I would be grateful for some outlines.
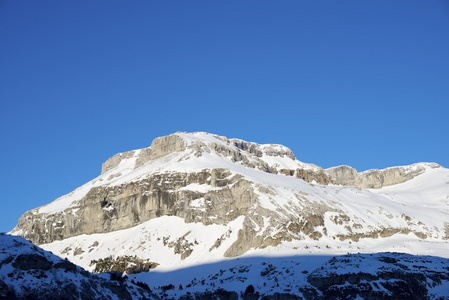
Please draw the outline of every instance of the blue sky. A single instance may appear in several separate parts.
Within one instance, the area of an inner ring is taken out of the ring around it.
[[[300,161],[314,163],[325,168],[343,164],[351,165],[360,171],[431,160],[448,168],[449,90],[449,2],[413,0],[293,1],[123,1],[109,0],[83,1],[26,1],[0,0],[0,130],[2,141],[0,149],[1,169],[0,176],[2,209],[0,215],[0,231],[11,231],[22,213],[51,201],[99,175],[102,162],[116,153],[149,146],[154,138],[178,131],[204,131],[261,143],[277,143],[290,147]]]

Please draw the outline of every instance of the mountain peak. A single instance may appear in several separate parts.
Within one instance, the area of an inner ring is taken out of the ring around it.
[[[178,162],[177,166],[182,167],[182,162],[187,160],[196,161],[200,160],[199,165],[203,166],[208,164],[212,167],[219,167],[219,165],[224,163],[223,159],[228,162],[240,164],[250,168],[257,168],[265,171],[274,172],[278,172],[282,169],[294,170],[298,168],[305,169],[320,169],[312,164],[308,164],[298,161],[291,150],[284,146],[276,144],[259,144],[238,139],[229,139],[223,136],[202,132],[195,132],[191,133],[181,132],[177,132],[170,135],[156,138],[152,142],[150,147],[138,150],[117,154],[107,160],[102,166],[102,174],[119,166],[122,160],[134,158],[134,165],[133,169],[137,169],[150,162],[154,163],[158,160],[168,156],[170,160]],[[190,167],[196,167],[192,164],[189,164]]]

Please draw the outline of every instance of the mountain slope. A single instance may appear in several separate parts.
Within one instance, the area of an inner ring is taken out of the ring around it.
[[[91,261],[111,256],[136,256],[158,264],[158,269],[170,269],[237,256],[269,253],[277,255],[311,253],[340,254],[350,252],[396,251],[447,256],[447,241],[449,237],[449,170],[433,163],[424,163],[358,173],[347,165],[324,170],[317,166],[298,161],[289,149],[280,145],[264,145],[203,133],[176,133],[153,140],[151,147],[115,155],[103,164],[101,175],[69,194],[59,198],[47,205],[25,213],[12,233],[23,236],[38,244],[91,270],[95,268]]]
[[[124,279],[120,275],[111,280],[111,274],[106,274],[102,276],[91,274],[73,264],[37,247],[23,238],[0,234],[0,298],[19,299],[93,299],[97,298],[108,299],[140,299],[144,297],[148,299],[156,298],[149,292]]]
[[[379,253],[375,254],[354,254],[338,256],[310,255],[305,255],[281,257],[250,257],[235,259],[213,264],[201,265],[169,272],[161,272],[153,271],[129,276],[136,280],[148,282],[155,293],[166,298],[179,299],[183,294],[186,299],[191,299],[195,296],[213,294],[224,295],[228,290],[228,299],[238,296],[242,299],[449,299],[449,259],[427,256],[418,256],[396,253]]]
[[[415,256],[397,253],[355,254],[339,256],[305,255],[274,257],[260,256],[244,257],[208,264],[198,265],[166,272],[151,271],[122,277],[120,273],[91,274],[73,264],[39,248],[22,238],[1,234],[0,239],[0,298],[13,299],[449,299],[449,259],[427,256]]]

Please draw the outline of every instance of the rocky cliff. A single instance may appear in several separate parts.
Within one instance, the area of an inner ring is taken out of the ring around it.
[[[321,184],[334,184],[346,186],[356,186],[364,188],[380,188],[405,182],[421,174],[428,168],[440,168],[441,166],[435,163],[419,163],[409,166],[393,167],[381,170],[376,169],[360,172],[349,166],[344,165],[323,170],[315,165],[299,163],[291,150],[281,145],[261,145],[237,139],[228,139],[222,136],[210,135],[217,141],[209,141],[198,139],[194,142],[189,144],[179,136],[175,134],[155,139],[149,148],[117,154],[108,159],[102,166],[101,175],[118,166],[122,160],[128,159],[134,155],[138,155],[134,168],[135,169],[148,162],[176,152],[181,152],[187,149],[193,150],[194,155],[199,156],[204,152],[210,153],[211,151],[228,158],[234,162],[238,162],[247,167],[256,168],[265,172],[297,177],[308,182],[315,182]],[[297,164],[290,164],[290,168],[284,168],[277,164],[271,164],[262,158],[265,156],[286,158]],[[296,167],[291,169],[292,165]]]
[[[381,170],[375,169],[366,171],[359,173],[353,168],[348,166],[340,166],[326,169],[325,172],[332,180],[338,184],[349,186],[358,186],[364,188],[371,188],[378,189],[387,186],[398,184],[412,179],[425,172],[427,168],[440,168],[441,166],[435,163],[426,163],[428,164],[418,163],[410,166],[394,167]]]

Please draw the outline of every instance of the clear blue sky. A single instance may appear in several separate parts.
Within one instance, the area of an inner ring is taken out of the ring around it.
[[[343,164],[351,165],[360,171],[431,160],[449,168],[449,2],[416,0],[290,1],[185,1],[45,0],[33,1],[0,0],[0,64],[1,196],[0,231],[11,231],[22,213],[51,201],[99,175],[102,162],[116,153],[149,146],[152,139],[178,131],[204,131],[261,143],[279,143],[291,148],[299,160],[316,164],[325,168]]]

